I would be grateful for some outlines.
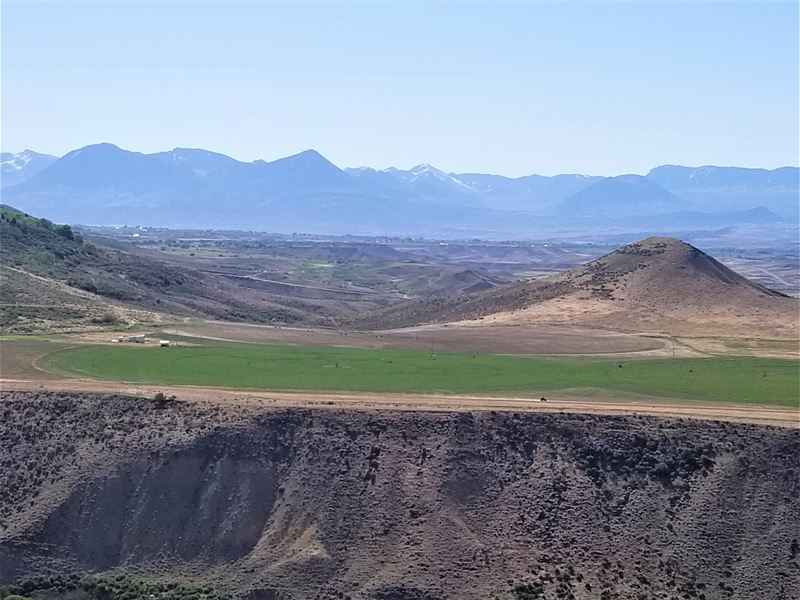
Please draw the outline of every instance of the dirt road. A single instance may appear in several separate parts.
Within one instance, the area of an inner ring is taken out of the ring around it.
[[[300,392],[294,391],[249,391],[191,386],[159,386],[79,379],[48,380],[0,379],[0,391],[19,390],[110,393],[136,395],[150,397],[159,391],[185,401],[207,402],[248,406],[272,406],[276,408],[344,408],[366,410],[461,411],[528,411],[554,413],[558,412],[615,415],[641,415],[741,422],[786,427],[800,428],[800,412],[792,409],[752,406],[736,406],[721,404],[680,402],[672,400],[656,401],[649,399],[597,399],[553,395],[543,401],[538,398],[460,395],[446,395]]]

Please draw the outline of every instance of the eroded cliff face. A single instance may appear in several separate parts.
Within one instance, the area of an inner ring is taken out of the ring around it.
[[[111,396],[5,393],[0,406],[0,582],[51,571],[133,572],[146,577],[208,581],[254,600],[274,598],[430,599],[435,598],[800,598],[800,555],[800,433],[794,430],[709,422],[551,414],[389,412],[281,410],[178,403],[161,409],[147,399]]]
[[[36,539],[42,543],[65,549],[82,564],[93,569],[107,569],[123,563],[150,562],[161,555],[183,560],[203,559],[212,563],[242,558],[256,545],[272,510],[276,492],[275,470],[269,455],[259,451],[247,439],[239,446],[236,438],[202,439],[186,448],[166,451],[147,463],[138,461],[79,489],[48,518],[43,529]]]

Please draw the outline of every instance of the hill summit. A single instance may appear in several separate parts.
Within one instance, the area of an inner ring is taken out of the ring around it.
[[[797,300],[748,280],[699,249],[676,238],[651,237],[627,245],[588,263],[559,274],[509,285],[466,300],[430,302],[430,310],[409,309],[400,319],[410,314],[425,315],[434,321],[475,321],[475,325],[553,323],[675,335],[712,335],[770,337],[797,339],[799,304]]]
[[[708,304],[712,298],[718,302],[717,294],[729,294],[735,290],[735,295],[747,294],[756,297],[785,297],[784,295],[748,280],[699,249],[676,238],[662,237],[651,237],[627,245],[587,264],[552,278],[553,283],[566,283],[579,290],[590,292],[592,298],[605,298],[622,302],[629,305],[655,302],[667,304],[680,304],[691,303]]]

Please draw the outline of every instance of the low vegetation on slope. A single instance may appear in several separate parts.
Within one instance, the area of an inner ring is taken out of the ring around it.
[[[38,219],[4,206],[0,211],[0,225],[3,241],[1,255],[3,264],[34,275],[67,283],[71,287],[94,293],[105,298],[124,301],[144,301],[143,290],[150,288],[165,288],[185,284],[185,276],[147,261],[134,262],[122,253],[113,253],[99,248],[85,240],[67,225],[55,225],[45,219]]]
[[[238,301],[230,291],[233,286],[225,281],[217,281],[197,272],[176,268],[155,260],[97,246],[85,240],[66,225],[56,225],[45,219],[39,219],[3,205],[0,209],[0,263],[3,267],[2,326],[5,331],[34,331],[38,322],[47,320],[75,326],[97,317],[97,310],[87,312],[87,308],[105,306],[105,313],[114,314],[114,309],[124,306],[179,315],[200,315],[233,320],[290,322],[299,318],[290,311],[264,303]],[[42,289],[51,291],[42,298]]]
[[[746,357],[673,359],[605,360],[534,358],[478,354],[436,353],[408,350],[288,346],[265,346],[249,344],[218,344],[205,347],[143,348],[120,346],[81,346],[53,352],[40,364],[55,371],[101,379],[170,384],[186,384],[216,387],[274,389],[336,390],[380,392],[536,394],[556,390],[578,394],[597,393],[612,395],[616,392],[678,399],[723,401],[792,406],[798,406],[797,392],[800,381],[797,361]]]
[[[0,600],[89,600],[152,600],[156,597],[160,600],[228,600],[230,596],[209,586],[201,585],[187,585],[174,582],[154,582],[124,575],[109,577],[88,575],[80,576],[73,573],[69,575],[41,576],[23,580],[12,586],[0,587]]]
[[[0,474],[0,584],[12,585],[52,572],[128,580],[137,590],[175,581],[224,591],[249,600],[432,600],[651,599],[726,600],[733,597],[784,600],[800,594],[800,473],[797,468],[800,435],[796,430],[716,422],[558,414],[384,412],[321,410],[274,410],[264,407],[166,402],[123,396],[4,392],[0,398]]]
[[[81,262],[94,260],[97,251],[95,247],[87,243],[68,226],[56,225],[44,219],[38,219],[7,207],[0,206],[0,314],[0,330],[22,333],[41,330],[57,331],[104,321],[109,324],[122,323],[120,317],[104,299],[69,284],[69,271]]]
[[[623,247],[591,262],[559,274],[501,287],[473,297],[445,297],[398,306],[378,315],[368,315],[363,318],[363,325],[390,323],[397,326],[422,322],[442,322],[474,319],[511,324],[552,323],[595,326],[630,331],[643,331],[687,335],[712,335],[796,339],[800,330],[797,316],[800,309],[799,301],[748,280],[693,246],[673,238],[653,237]]]

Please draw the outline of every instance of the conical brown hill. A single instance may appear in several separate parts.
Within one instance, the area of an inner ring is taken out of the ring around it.
[[[442,320],[481,319],[482,323],[526,324],[531,323],[558,323],[611,328],[620,330],[687,335],[741,336],[767,338],[798,339],[800,302],[746,279],[695,247],[674,238],[652,237],[625,246],[587,264],[556,275],[497,289],[443,311]]]
[[[755,298],[786,298],[785,295],[755,283],[740,275],[697,248],[678,239],[665,237],[652,237],[628,245],[598,259],[552,278],[552,282],[568,283],[572,288],[591,292],[591,297],[612,298],[630,305],[648,304],[652,302],[664,303],[666,309],[670,306],[691,304],[712,309],[720,303],[738,302]]]

